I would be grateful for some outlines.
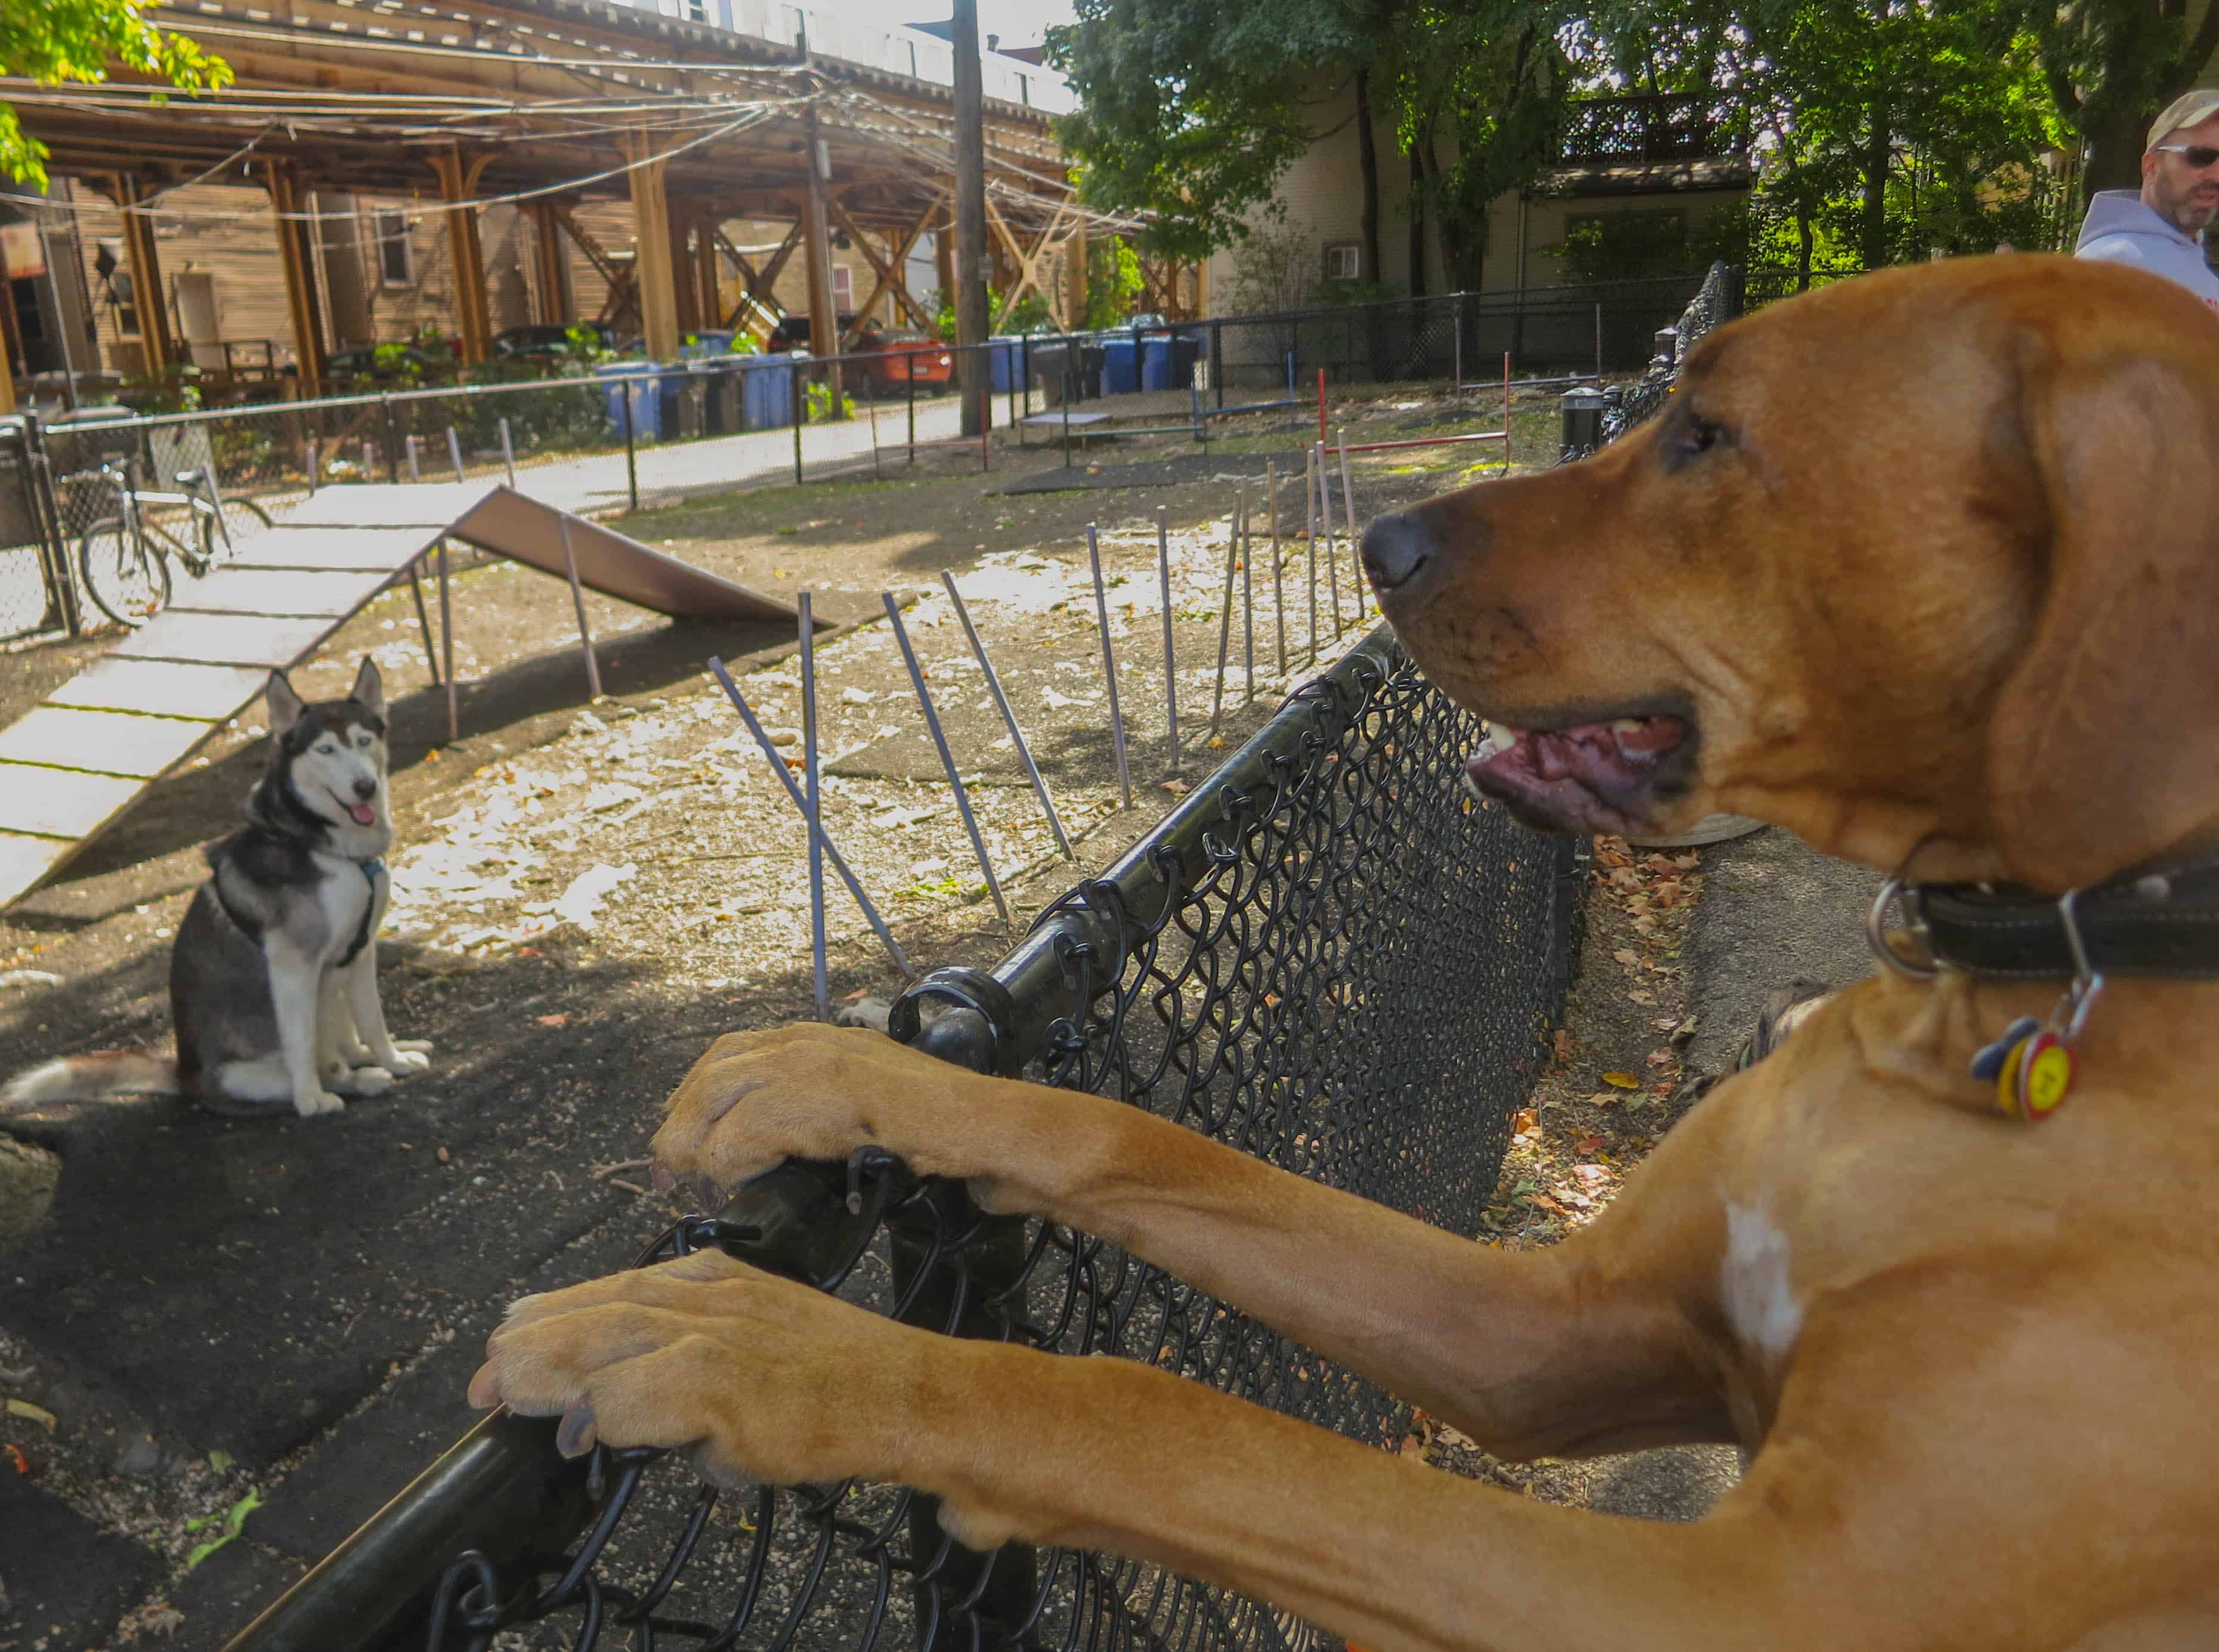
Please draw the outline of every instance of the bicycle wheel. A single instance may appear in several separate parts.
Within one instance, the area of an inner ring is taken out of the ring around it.
[[[134,628],[145,624],[166,603],[171,592],[167,560],[141,536],[128,534],[119,518],[97,520],[86,531],[80,543],[80,568],[86,587],[103,612],[119,624]]]
[[[221,506],[227,518],[227,525],[234,545],[244,531],[251,531],[250,524],[266,529],[275,525],[268,513],[251,499],[226,499]],[[224,540],[217,534],[214,516],[197,510],[194,512],[197,546],[203,566],[202,571],[213,565],[224,554]]]

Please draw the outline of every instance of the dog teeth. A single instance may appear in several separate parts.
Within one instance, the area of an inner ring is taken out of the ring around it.
[[[1623,717],[1613,721],[1609,725],[1612,731],[1617,734],[1626,734],[1638,732],[1644,728],[1644,720],[1632,717]]]

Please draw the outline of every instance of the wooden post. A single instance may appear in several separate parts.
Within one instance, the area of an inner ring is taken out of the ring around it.
[[[663,160],[653,158],[629,171],[637,254],[634,265],[646,357],[653,362],[676,360],[679,348],[675,286]],[[650,134],[632,134],[627,143],[628,158],[637,160],[656,153],[656,140]]]
[[[569,326],[575,318],[568,258],[556,205],[550,198],[543,197],[523,203],[522,210],[532,227],[534,285],[536,289],[536,319],[543,325]]]
[[[14,366],[10,359],[8,341],[8,328],[0,326],[0,413],[16,413],[18,405],[16,395]]]
[[[146,196],[140,181],[130,174],[116,174],[114,179],[114,196],[121,211],[127,266],[132,283],[134,312],[138,321],[144,372],[149,377],[159,377],[177,359],[176,345],[169,326],[165,285],[161,270],[152,217],[134,209]]]
[[[1082,217],[1066,245],[1066,331],[1081,331],[1087,327],[1089,301],[1089,241],[1085,220]]]
[[[309,194],[293,171],[274,161],[264,164],[264,183],[271,199],[288,306],[288,317],[297,363],[296,387],[302,399],[320,395],[325,380],[325,356],[308,222],[295,215],[303,211]]]
[[[722,264],[718,245],[718,215],[713,208],[698,210],[694,218],[693,281],[699,318],[696,329],[718,326],[724,314],[721,291]]]
[[[444,202],[450,260],[456,288],[457,322],[463,364],[480,364],[490,356],[491,327],[486,273],[479,237],[476,210],[467,204],[489,156],[465,157],[458,146],[432,152],[429,158]]]
[[[697,263],[690,243],[692,209],[682,199],[668,203],[668,234],[672,262],[674,306],[676,329],[682,341],[685,335],[697,333],[705,322],[703,317],[714,301],[712,294],[705,305],[696,281]]]
[[[821,136],[814,103],[806,106],[804,117],[805,189],[802,202],[806,245],[808,287],[811,323],[810,346],[815,355],[836,357],[840,349],[840,329],[836,314],[830,223],[826,202],[830,171],[829,152]],[[840,370],[836,363],[826,370],[830,419],[838,419],[843,401]]]
[[[957,321],[958,364],[964,392],[961,402],[962,435],[985,437],[987,395],[991,385],[991,365],[984,348],[989,328],[985,264],[987,246],[982,67],[979,54],[976,0],[953,0],[951,37],[954,61],[953,110],[955,156],[954,305]]]

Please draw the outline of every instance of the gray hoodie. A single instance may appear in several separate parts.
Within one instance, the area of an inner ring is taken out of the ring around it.
[[[2078,240],[2075,256],[2126,263],[2174,281],[2197,295],[2219,313],[2219,277],[2207,264],[2202,245],[2161,216],[2131,190],[2099,191],[2092,199]]]

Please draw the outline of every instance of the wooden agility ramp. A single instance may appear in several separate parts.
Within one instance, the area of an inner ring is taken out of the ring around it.
[[[171,606],[0,734],[0,909],[36,887],[262,693],[269,671],[303,661],[379,593],[415,573],[444,539],[457,539],[555,576],[596,591],[675,618],[795,622],[794,606],[706,572],[589,520],[556,510],[503,486],[456,484],[326,488],[270,530],[239,542],[235,556],[202,580],[178,577]]]

